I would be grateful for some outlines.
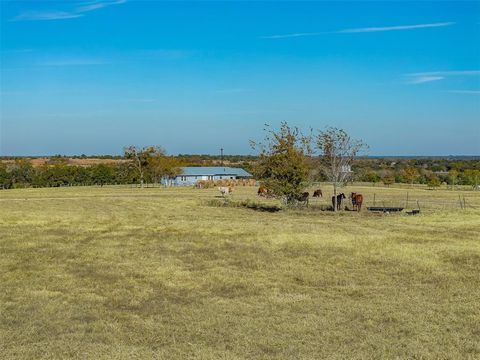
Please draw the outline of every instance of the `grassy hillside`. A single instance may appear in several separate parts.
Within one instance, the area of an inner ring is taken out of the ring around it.
[[[423,214],[415,216],[343,212],[339,214],[317,211],[316,206],[329,203],[328,198],[313,202],[308,210],[294,209],[271,213],[242,208],[211,206],[217,190],[171,189],[87,188],[32,189],[0,191],[0,358],[5,359],[305,359],[441,358],[480,359],[480,192],[409,190],[409,199],[419,199]],[[385,200],[388,205],[404,205],[406,189],[354,187],[347,191],[361,190],[368,202]],[[255,188],[238,188],[234,200],[256,199]],[[473,208],[462,210],[455,206],[459,193]]]

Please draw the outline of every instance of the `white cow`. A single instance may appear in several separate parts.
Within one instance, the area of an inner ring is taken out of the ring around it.
[[[232,194],[233,190],[233,188],[232,187],[228,187],[224,186],[226,187],[218,187],[218,189],[222,195],[223,196],[229,195]]]

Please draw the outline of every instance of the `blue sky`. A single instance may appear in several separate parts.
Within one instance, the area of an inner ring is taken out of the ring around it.
[[[248,139],[260,139],[264,122],[277,126],[283,119],[294,125],[321,129],[328,125],[341,127],[370,144],[370,155],[419,155],[480,154],[480,2],[296,2],[246,2],[81,1],[45,2],[1,0],[0,155],[91,154],[117,154],[126,145],[162,145],[170,153],[218,153],[221,146],[228,153],[251,154]]]

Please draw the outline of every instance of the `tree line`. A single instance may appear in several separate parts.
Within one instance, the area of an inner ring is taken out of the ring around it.
[[[181,173],[181,162],[175,156],[167,156],[164,150],[157,146],[152,146],[141,148],[133,146],[129,146],[124,149],[123,159],[129,161],[96,164],[87,166],[70,165],[67,158],[58,156],[51,159],[46,164],[34,167],[29,159],[21,158],[14,159],[12,163],[0,163],[0,189],[35,187],[86,186],[91,185],[124,184],[139,184],[143,187],[145,183],[159,183],[163,177],[168,176],[172,177]]]
[[[291,180],[301,184],[306,176],[308,183],[330,181],[333,175],[325,167],[325,154],[329,150],[328,143],[334,140],[332,136],[342,136],[354,141],[343,130],[331,128],[324,131],[323,138],[311,131],[305,134],[285,123],[277,131],[268,126],[265,133],[267,137],[261,142],[251,142],[257,153],[253,155],[212,155],[182,154],[169,157],[162,148],[157,146],[140,147],[130,146],[126,147],[122,155],[105,155],[92,157],[96,159],[113,160],[109,163],[89,164],[87,155],[69,156],[57,155],[49,158],[44,165],[36,166],[27,158],[4,157],[0,159],[0,189],[24,187],[46,187],[117,184],[139,184],[158,183],[162,177],[179,175],[183,166],[229,166],[240,167],[254,174],[257,179],[264,179],[272,188],[276,186],[270,176],[269,162],[285,162],[283,171],[292,171],[285,155],[286,151],[291,157],[292,165],[301,168],[306,165],[306,173],[299,178]],[[347,164],[352,172],[339,173],[338,182],[357,181],[390,185],[395,183],[424,184],[435,187],[445,184],[453,188],[459,185],[468,185],[476,188],[480,183],[480,161],[476,159],[430,158],[406,158],[396,157],[372,158],[364,156],[359,151],[345,164],[338,163],[340,169]],[[85,164],[77,165],[69,163],[69,159],[86,159]]]

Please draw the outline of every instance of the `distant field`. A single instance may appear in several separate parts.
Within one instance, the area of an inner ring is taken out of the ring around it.
[[[331,188],[322,186],[327,198],[312,201],[309,209],[290,209],[272,213],[243,208],[211,206],[222,201],[216,189],[100,187],[0,190],[0,359],[378,359],[480,359],[480,192],[356,186],[344,189],[363,193],[370,207],[375,193],[376,205],[421,207],[421,215],[321,212],[318,207],[330,204]],[[255,187],[239,187],[233,197],[234,203],[249,199],[274,204],[275,200],[258,200]],[[464,197],[467,207],[463,211],[458,204]]]
[[[63,158],[69,165],[86,166],[91,166],[101,164],[119,164],[128,161],[123,159],[112,159],[90,158]],[[29,158],[29,160],[34,167],[43,166],[53,159],[48,157],[47,157],[39,158]],[[13,164],[15,160],[0,159],[0,163]]]

